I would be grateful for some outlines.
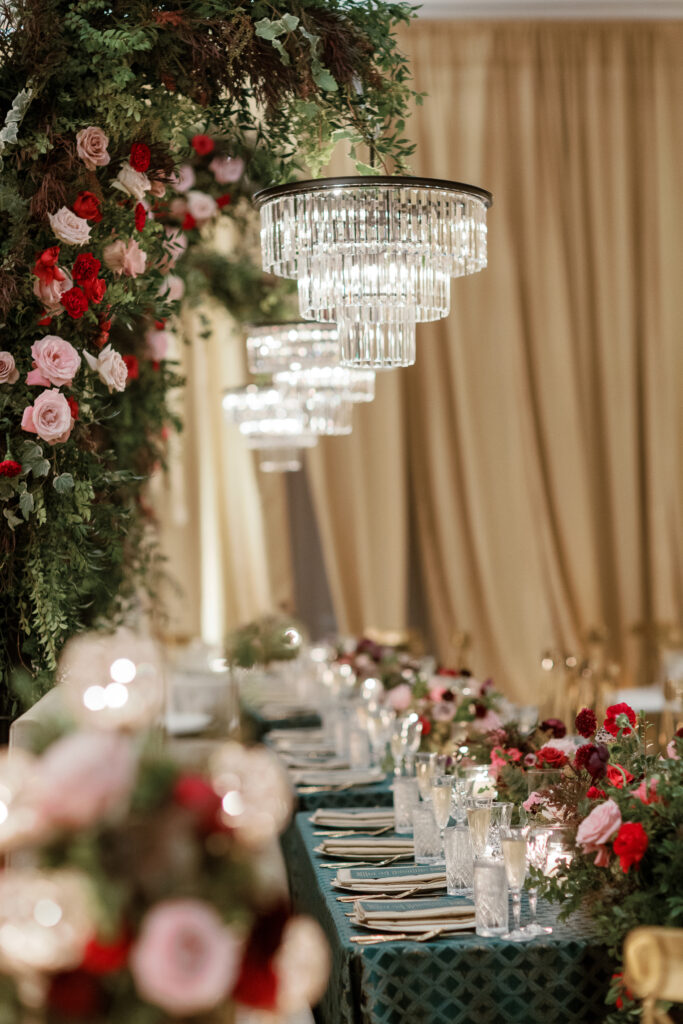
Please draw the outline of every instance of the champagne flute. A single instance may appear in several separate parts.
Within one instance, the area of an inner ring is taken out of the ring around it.
[[[406,743],[403,731],[403,724],[401,720],[398,720],[393,723],[390,738],[390,748],[392,757],[394,764],[394,775],[397,776],[401,775],[402,764],[406,749]]]
[[[512,896],[514,929],[503,937],[513,941],[525,941],[531,936],[521,928],[521,891],[527,872],[527,838],[525,829],[516,828],[504,831],[501,838],[502,850],[509,890]]]
[[[421,797],[425,801],[431,800],[431,781],[434,774],[434,769],[437,755],[434,753],[416,753],[415,760],[416,774]]]
[[[440,831],[441,847],[443,851],[444,837],[444,831],[450,818],[452,803],[452,794],[453,776],[437,776],[431,780],[431,794],[433,811],[435,819]]]
[[[532,829],[529,834],[527,842],[527,852],[528,864],[533,867],[545,873],[548,853],[548,843],[550,836],[550,829]],[[553,928],[540,925],[536,920],[538,888],[534,885],[528,888],[531,920],[524,928],[525,933],[531,937],[551,933]]]
[[[405,756],[410,775],[412,773],[415,756],[420,746],[423,726],[419,716],[415,713],[411,713],[404,721],[405,745]]]
[[[472,846],[475,858],[483,857],[487,846],[491,821],[491,799],[469,797],[467,808],[467,816],[472,842]]]

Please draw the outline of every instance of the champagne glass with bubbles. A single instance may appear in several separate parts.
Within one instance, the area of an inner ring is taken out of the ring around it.
[[[434,753],[416,753],[415,760],[416,775],[421,796],[424,801],[431,801],[431,781],[434,774],[434,770],[437,755]]]
[[[491,821],[491,807],[492,801],[490,797],[480,796],[467,798],[467,816],[472,842],[473,852],[476,859],[484,857],[488,840]]]
[[[527,872],[527,830],[522,828],[512,828],[503,831],[501,838],[502,851],[509,890],[512,896],[514,928],[503,938],[514,941],[524,941],[532,937],[521,928],[521,892]]]

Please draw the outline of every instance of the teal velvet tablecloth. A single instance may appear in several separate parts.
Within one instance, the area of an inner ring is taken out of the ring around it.
[[[310,812],[321,807],[330,808],[375,807],[393,807],[393,796],[391,788],[392,777],[389,776],[381,782],[363,786],[356,786],[348,790],[327,790],[310,793],[303,791],[297,790],[297,803],[299,810]]]
[[[249,742],[260,742],[271,729],[287,729],[320,728],[322,723],[320,716],[316,713],[303,713],[278,719],[266,718],[257,708],[245,703],[241,703],[240,708],[241,729],[243,738]]]
[[[317,839],[307,811],[298,814],[282,840],[294,909],[314,916],[323,927],[331,947],[332,971],[328,989],[315,1013],[320,1024],[596,1024],[606,1016],[604,1002],[611,967],[588,922],[580,918],[558,925],[554,909],[544,905],[539,908],[539,920],[554,926],[553,934],[520,944],[468,934],[438,939],[427,943],[395,942],[360,948],[349,941],[352,934],[359,934],[348,921],[349,904],[336,902],[337,893],[329,885],[335,871],[319,867],[322,861],[313,851]]]

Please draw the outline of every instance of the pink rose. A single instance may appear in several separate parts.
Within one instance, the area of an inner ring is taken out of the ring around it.
[[[432,709],[432,716],[435,722],[449,722],[453,720],[457,710],[455,702],[444,702],[435,703]]]
[[[76,139],[77,154],[89,170],[95,170],[97,166],[106,166],[111,159],[107,151],[109,140],[106,134],[99,127],[91,126],[78,132]]]
[[[48,335],[32,344],[31,352],[35,368],[27,374],[26,383],[30,385],[40,385],[46,387],[52,385],[56,387],[72,385],[73,379],[81,364],[81,359],[76,349],[67,341],[58,336]]]
[[[502,726],[502,722],[498,714],[492,710],[487,710],[486,714],[481,718],[477,718],[470,724],[474,732],[485,733],[493,730],[498,729]]]
[[[116,391],[121,392],[125,390],[128,376],[128,369],[122,356],[109,344],[102,349],[96,358],[84,350],[84,356],[91,369],[96,372],[102,381],[107,387],[110,393]]]
[[[185,287],[183,279],[178,276],[173,274],[169,274],[162,283],[157,294],[168,302],[180,301],[184,297]]]
[[[42,304],[47,314],[51,316],[55,316],[63,313],[64,309],[60,301],[62,293],[73,287],[73,282],[71,276],[62,269],[63,280],[54,279],[47,281],[37,278],[33,288],[34,294]]]
[[[188,211],[188,206],[187,201],[183,198],[174,198],[169,205],[169,211],[172,217],[176,218],[178,220],[183,221]]]
[[[523,807],[527,812],[535,811],[535,809],[545,806],[546,801],[537,791],[533,791],[523,803]]]
[[[41,819],[53,827],[78,830],[92,825],[125,808],[134,784],[136,772],[136,755],[131,741],[119,733],[74,732],[62,737],[50,746],[38,763],[34,782],[33,801],[39,808]]]
[[[406,683],[402,683],[390,690],[387,696],[387,703],[389,707],[398,712],[404,711],[408,709],[412,701],[412,688]]]
[[[123,274],[134,279],[145,271],[147,255],[140,247],[137,241],[131,238],[126,242],[119,239],[105,247],[103,253],[103,259],[108,268],[119,276]]]
[[[176,173],[173,174],[170,179],[171,184],[176,191],[180,193],[186,192],[194,186],[196,180],[194,171],[191,166],[186,164],[181,166]]]
[[[170,332],[163,330],[148,330],[145,336],[146,344],[146,354],[149,359],[155,362],[158,362],[166,358],[170,344],[174,342],[174,337]]]
[[[618,805],[611,798],[593,808],[589,814],[581,823],[577,831],[577,844],[582,847],[584,854],[595,853],[599,855],[594,862],[599,866],[606,866],[609,861],[609,852],[604,849],[606,844],[618,830],[622,823],[621,814]]]
[[[278,979],[277,996],[277,1010],[284,1015],[289,1015],[316,1004],[324,993],[330,969],[330,957],[328,944],[324,933],[318,923],[309,917],[295,916],[288,921],[284,929],[280,946],[273,959],[273,967]]]
[[[191,898],[159,902],[143,919],[139,937],[130,954],[130,967],[137,990],[143,999],[175,1017],[195,1015],[212,1011],[230,994],[240,968],[241,944],[232,930],[225,925],[216,911],[208,904]]]
[[[49,214],[48,218],[53,232],[57,238],[67,244],[82,245],[89,240],[91,229],[86,219],[80,217],[67,207],[62,207],[54,214]]]
[[[659,802],[659,798],[657,797],[658,777],[653,777],[647,783],[644,778],[638,787],[631,791],[631,795],[647,805]]]
[[[69,405],[64,395],[56,389],[43,391],[35,400],[33,406],[27,406],[24,410],[21,423],[22,429],[28,432],[35,433],[43,440],[51,445],[67,442],[74,424]]]
[[[497,780],[499,776],[501,769],[509,763],[503,755],[504,751],[500,747],[491,749],[490,759],[491,763],[490,774]]]
[[[527,753],[523,759],[523,764],[527,767],[535,767],[536,763],[536,755],[533,753]]]
[[[237,182],[244,172],[244,162],[240,157],[220,156],[215,156],[209,164],[209,170],[212,172],[217,183],[222,185]]]
[[[12,354],[8,352],[0,352],[0,384],[14,384],[19,378],[19,374],[16,368],[14,358]]]
[[[671,759],[678,760],[679,758],[676,747],[676,743],[675,739],[671,739],[667,745],[666,750],[667,757]]]
[[[209,195],[200,191],[192,190],[187,193],[187,201],[188,211],[198,224],[204,223],[215,215],[218,208],[215,200]]]

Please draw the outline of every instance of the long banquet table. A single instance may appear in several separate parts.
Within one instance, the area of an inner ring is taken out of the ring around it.
[[[397,941],[359,948],[350,941],[353,934],[361,934],[346,918],[352,905],[336,901],[339,894],[330,885],[335,871],[321,867],[322,860],[313,850],[320,840],[314,837],[308,811],[299,812],[282,840],[294,910],[314,915],[325,931],[332,951],[332,968],[329,986],[316,1012],[320,1024],[518,1024],[595,1024],[606,1016],[604,1001],[610,979],[604,951],[587,921],[575,916],[568,923],[557,923],[555,908],[539,905],[539,921],[553,926],[553,933],[522,944],[491,938],[481,938],[471,933],[424,942]]]

